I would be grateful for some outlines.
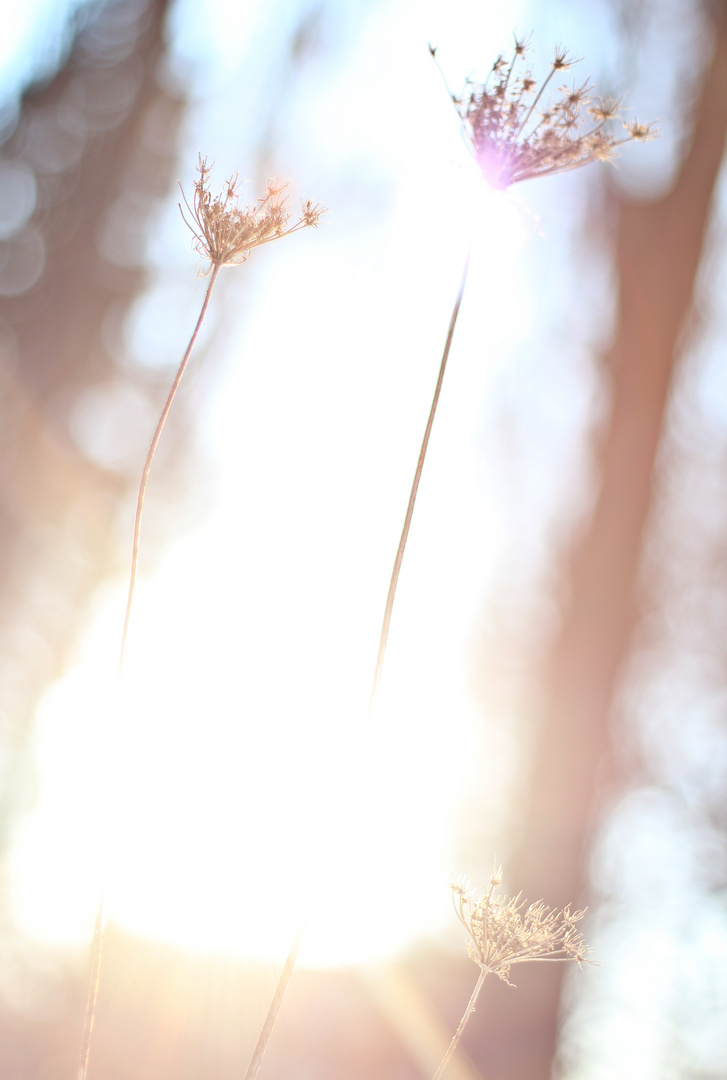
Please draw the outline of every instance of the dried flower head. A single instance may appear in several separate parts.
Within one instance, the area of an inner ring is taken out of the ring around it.
[[[588,960],[584,940],[575,925],[584,917],[585,911],[571,911],[569,907],[559,911],[548,907],[541,901],[527,905],[520,894],[510,899],[497,893],[502,877],[502,868],[497,868],[491,876],[488,887],[482,897],[476,900],[469,883],[463,880],[452,884],[453,902],[457,916],[469,934],[468,953],[484,972],[492,972],[507,982],[511,965],[528,961],[576,960],[579,964]]]
[[[618,119],[619,103],[610,98],[593,99],[588,82],[560,87],[556,101],[545,104],[544,94],[554,76],[578,63],[561,48],[556,49],[549,73],[539,87],[528,69],[521,74],[516,69],[525,58],[528,44],[516,38],[511,59],[499,55],[483,84],[468,82],[462,95],[453,99],[478,164],[490,186],[502,189],[520,181],[577,168],[596,160],[608,160],[618,146],[633,140],[644,141],[654,136],[653,125],[634,123],[623,124],[627,134],[619,138],[608,130],[609,123]]]
[[[291,215],[285,204],[284,187],[268,181],[265,195],[254,204],[243,207],[238,204],[239,181],[236,174],[226,182],[222,193],[213,197],[209,190],[211,168],[200,154],[197,169],[199,176],[194,183],[193,203],[191,207],[182,189],[184,204],[191,218],[190,222],[180,204],[183,219],[192,233],[195,250],[213,266],[238,265],[247,260],[253,248],[308,227],[316,227],[325,208],[308,200],[302,204],[300,217],[290,226]]]

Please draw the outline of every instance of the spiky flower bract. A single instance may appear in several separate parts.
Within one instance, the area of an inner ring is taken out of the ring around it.
[[[468,882],[462,880],[451,885],[454,906],[457,916],[469,934],[468,954],[483,972],[492,972],[507,982],[511,965],[532,961],[557,961],[574,960],[581,963],[587,960],[585,941],[575,925],[583,918],[585,911],[572,911],[568,906],[562,910],[551,909],[541,901],[529,904],[522,897],[522,893],[510,899],[498,893],[502,878],[502,869],[494,870],[485,893],[477,899]]]
[[[462,95],[453,99],[478,165],[491,187],[502,189],[524,180],[574,169],[598,160],[608,160],[618,146],[631,141],[645,141],[653,136],[653,125],[634,122],[623,124],[627,134],[617,138],[609,129],[610,123],[619,119],[619,103],[610,98],[593,98],[588,81],[561,86],[554,101],[545,102],[544,95],[555,76],[578,63],[561,48],[556,50],[549,73],[539,87],[530,70],[517,70],[524,61],[528,50],[528,43],[517,37],[510,60],[499,55],[483,83],[468,82]]]
[[[302,203],[300,217],[290,225],[291,214],[286,205],[284,187],[268,180],[265,194],[252,205],[239,206],[239,180],[237,174],[228,180],[220,194],[213,196],[209,189],[211,168],[200,154],[197,167],[199,177],[194,183],[194,195],[191,207],[182,189],[182,196],[191,221],[187,217],[180,205],[183,219],[194,236],[193,245],[197,252],[214,267],[240,264],[246,261],[253,248],[308,227],[316,227],[325,208],[308,200]]]

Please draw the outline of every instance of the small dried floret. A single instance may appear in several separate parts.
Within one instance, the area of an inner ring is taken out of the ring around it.
[[[301,201],[301,220],[304,226],[314,228],[318,225],[320,218],[325,211],[325,207],[320,204],[313,204],[311,200]]]
[[[497,893],[503,876],[501,868],[492,872],[488,888],[481,898],[475,899],[473,890],[464,878],[451,885],[455,912],[469,935],[468,954],[483,971],[495,973],[507,983],[510,969],[513,964],[531,961],[567,961],[588,962],[586,945],[575,925],[583,918],[585,911],[571,911],[570,906],[560,910],[550,908],[541,901],[529,904],[518,895],[510,899]]]
[[[527,42],[516,38],[511,59],[498,56],[484,84],[468,82],[461,96],[453,98],[474,155],[484,176],[493,187],[504,189],[520,181],[574,169],[596,160],[608,160],[616,148],[629,141],[643,141],[653,136],[653,126],[634,123],[624,125],[627,135],[617,139],[606,126],[618,117],[619,102],[605,97],[588,108],[591,91],[589,82],[560,87],[556,100],[543,108],[540,102],[555,73],[567,70],[576,63],[561,46],[556,50],[549,73],[538,89],[529,71],[523,78],[513,78],[514,65],[526,54]]]
[[[579,87],[576,87],[575,80],[571,89],[566,86],[560,87],[560,92],[564,95],[560,102],[555,107],[562,110],[577,110],[583,105],[588,103],[589,99],[586,95],[590,89],[589,79]]]
[[[599,160],[606,161],[610,160],[614,152],[614,147],[612,142],[604,132],[600,131],[595,131],[589,138],[589,148],[594,158]]]
[[[599,100],[597,104],[589,107],[588,112],[595,120],[602,121],[608,121],[616,118],[621,102],[609,96]]]
[[[253,248],[304,228],[316,226],[326,208],[309,200],[303,203],[300,218],[290,225],[290,213],[286,207],[284,194],[285,186],[272,181],[267,182],[265,195],[253,204],[242,208],[238,203],[238,176],[233,176],[226,182],[222,193],[213,197],[209,191],[210,167],[200,154],[197,169],[199,176],[194,183],[194,194],[192,207],[182,191],[185,206],[192,220],[188,220],[180,204],[183,219],[194,236],[193,246],[204,259],[209,259],[212,266],[238,265],[247,260]]]
[[[654,124],[642,124],[635,121],[624,125],[629,134],[631,139],[638,141],[647,141],[655,137]]]
[[[564,48],[559,46],[556,50],[553,61],[551,62],[553,70],[566,70],[579,61],[575,61],[568,56],[567,52]]]

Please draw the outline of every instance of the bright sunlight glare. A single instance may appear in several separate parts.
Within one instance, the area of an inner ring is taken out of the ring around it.
[[[312,916],[304,955],[308,963],[325,964],[378,959],[423,932],[443,903],[442,868],[430,853],[442,850],[449,794],[466,757],[466,725],[449,726],[445,740],[417,739],[411,723],[367,731],[349,721],[334,725],[329,717],[301,707],[294,682],[267,696],[264,678],[242,714],[238,686],[245,673],[198,652],[190,656],[187,628],[168,613],[177,614],[178,576],[191,552],[172,553],[154,583],[140,592],[134,645],[120,703],[107,693],[114,677],[101,651],[112,652],[116,636],[109,604],[100,614],[79,664],[47,698],[39,720],[37,739],[44,797],[15,849],[14,870],[18,919],[34,935],[66,942],[85,939],[104,876],[109,917],[134,933],[186,945],[281,959],[309,906]],[[193,587],[185,599],[189,618],[204,623],[220,616],[208,578],[197,593]],[[108,744],[99,776],[99,733],[107,717]]]
[[[400,181],[377,232],[365,222],[344,275],[336,218],[310,242],[291,243],[279,261],[260,259],[244,320],[226,334],[221,385],[199,421],[215,471],[213,506],[206,524],[166,553],[155,575],[138,583],[123,682],[117,694],[115,669],[125,596],[123,584],[101,596],[75,665],[45,698],[35,728],[39,800],[17,833],[11,867],[16,923],[33,937],[69,945],[88,942],[102,888],[109,918],[129,932],[183,946],[282,960],[305,917],[309,919],[302,960],[312,966],[376,962],[450,923],[451,854],[474,732],[481,722],[468,688],[467,646],[500,540],[496,516],[482,495],[477,452],[482,401],[508,343],[524,324],[516,267],[522,248],[536,228],[516,200],[486,190],[458,140],[446,93],[434,76],[431,91],[453,140],[445,161],[420,116],[420,160],[404,156],[398,128],[373,121],[370,94],[365,103],[372,141],[388,131],[387,153],[396,158]],[[400,591],[378,706],[372,724],[363,722],[388,577],[462,262],[469,243],[475,247],[469,286]],[[230,303],[237,283],[230,274],[216,301]],[[348,98],[343,92],[321,101],[321,109],[343,107]],[[326,318],[302,332],[324,295]],[[388,406],[375,433],[370,425],[384,393]],[[379,113],[391,117],[384,86]]]

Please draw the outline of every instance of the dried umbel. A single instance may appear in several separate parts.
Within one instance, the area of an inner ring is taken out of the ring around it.
[[[487,890],[479,899],[475,899],[473,890],[464,879],[451,885],[456,914],[469,934],[468,953],[480,969],[478,979],[456,1032],[434,1076],[434,1080],[441,1080],[456,1049],[467,1024],[474,1012],[486,975],[494,973],[510,985],[508,975],[512,964],[534,961],[568,961],[587,962],[586,946],[575,925],[584,917],[585,911],[551,910],[541,901],[526,906],[520,894],[510,899],[497,893],[502,880],[502,869],[495,869],[491,875]]]
[[[584,917],[585,911],[572,911],[567,906],[562,911],[551,909],[541,901],[527,905],[520,894],[510,899],[497,893],[503,874],[500,868],[491,875],[487,890],[479,899],[475,899],[473,891],[467,882],[461,881],[452,885],[453,902],[457,916],[469,934],[468,953],[483,971],[494,973],[507,982],[511,965],[531,961],[575,960],[580,963],[587,960],[585,942],[575,925]]]
[[[194,197],[191,207],[182,190],[182,196],[191,221],[187,217],[180,205],[183,220],[194,236],[193,246],[203,259],[209,260],[212,268],[227,265],[238,265],[246,261],[253,248],[308,227],[316,227],[324,211],[323,207],[308,200],[302,203],[300,217],[290,225],[291,215],[286,206],[284,187],[268,181],[265,194],[252,205],[239,206],[239,182],[237,174],[226,181],[223,191],[214,197],[209,191],[210,170],[205,158],[200,155],[197,167],[199,177],[194,183]]]
[[[539,86],[528,68],[524,66],[528,47],[526,42],[516,38],[512,55],[508,61],[501,54],[493,65],[485,82],[481,84],[468,81],[462,94],[453,99],[480,169],[492,187],[503,189],[520,181],[577,168],[597,160],[608,160],[618,146],[631,141],[644,141],[653,136],[652,126],[633,122],[623,124],[626,134],[618,137],[611,132],[610,125],[619,119],[619,102],[609,98],[593,98],[588,82],[560,86],[556,99],[546,102],[545,93],[554,79],[577,63],[562,49],[557,49],[549,73]]]

